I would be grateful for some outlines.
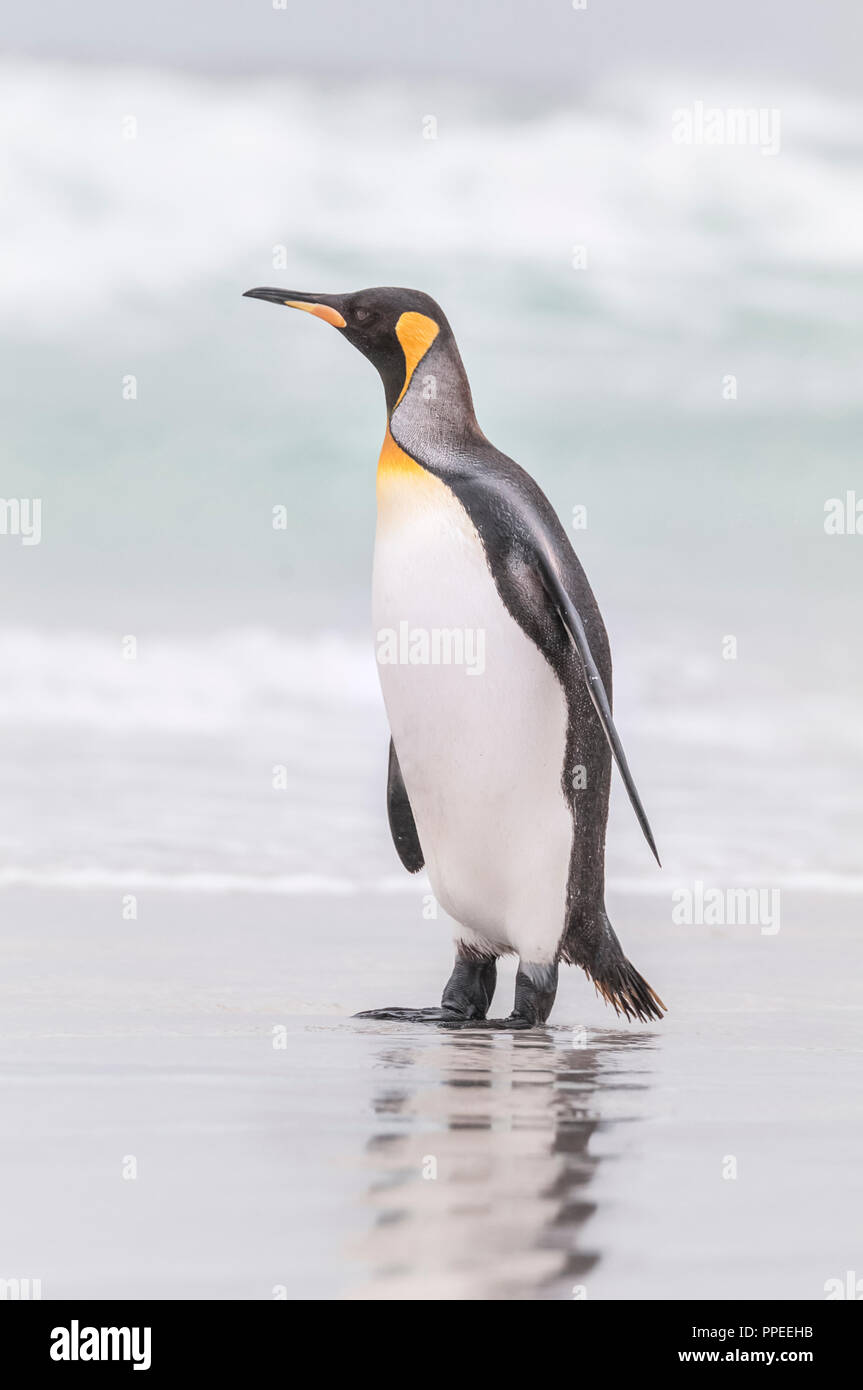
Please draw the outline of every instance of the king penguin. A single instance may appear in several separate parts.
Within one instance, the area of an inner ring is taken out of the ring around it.
[[[389,286],[333,296],[265,287],[247,290],[247,296],[302,310],[332,325],[377,368],[385,388],[387,427],[377,469],[377,521],[373,575],[373,614],[375,631],[426,636],[378,668],[391,733],[387,782],[388,818],[397,853],[409,873],[426,868],[435,897],[456,924],[454,968],[438,1008],[382,1008],[358,1014],[362,1018],[438,1023],[445,1028],[528,1029],[545,1023],[555,1000],[560,962],[581,966],[608,1004],[628,1019],[660,1019],[666,1006],[625,956],[604,904],[604,853],[613,757],[647,841],[658,862],[654,840],[612,719],[610,646],[596,600],[561,522],[534,478],[488,442],[476,419],[468,379],[449,323],[437,303],[423,292]],[[515,953],[518,959],[513,1010],[507,1018],[489,1019],[499,956]],[[449,643],[445,657],[472,638],[485,660],[470,665],[429,655],[435,633]]]

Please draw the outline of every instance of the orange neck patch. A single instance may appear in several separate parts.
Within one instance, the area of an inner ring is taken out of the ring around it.
[[[388,425],[379,457],[377,479],[379,500],[389,481],[399,478],[408,478],[418,482],[433,477],[397,444],[392,435]]]

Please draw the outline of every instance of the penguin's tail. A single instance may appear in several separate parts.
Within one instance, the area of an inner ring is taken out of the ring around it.
[[[660,997],[629,961],[625,956],[611,977],[596,979],[585,967],[585,973],[592,979],[598,994],[613,1007],[616,1014],[625,1016],[629,1020],[636,1019],[640,1021],[661,1020],[667,1009]]]
[[[618,1014],[629,1020],[648,1021],[661,1020],[667,1009],[662,1000],[626,957],[609,921],[603,911],[601,923],[592,930],[580,931],[571,928],[563,944],[562,959],[567,963],[580,966],[594,984],[596,991]]]

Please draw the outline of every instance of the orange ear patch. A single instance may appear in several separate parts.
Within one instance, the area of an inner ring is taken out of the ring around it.
[[[396,405],[400,402],[408,388],[415,368],[432,344],[440,331],[439,326],[434,320],[427,316],[414,311],[407,311],[401,315],[396,325],[396,334],[405,356],[406,364],[406,377]]]
[[[343,328],[347,325],[344,317],[335,309],[326,305],[289,300],[285,300],[286,305],[312,314],[338,328]]]

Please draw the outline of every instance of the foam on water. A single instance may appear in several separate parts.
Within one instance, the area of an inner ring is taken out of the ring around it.
[[[373,647],[333,632],[301,639],[259,629],[200,636],[141,636],[133,649],[124,646],[122,637],[102,633],[8,629],[0,633],[0,662],[5,674],[0,690],[0,718],[6,726],[84,728],[113,732],[146,730],[206,735],[281,720],[312,702],[319,710],[330,705],[369,705],[380,699]],[[136,653],[130,660],[123,654],[130,649]]]
[[[383,816],[387,729],[371,644],[332,635],[300,639],[261,630],[143,640],[136,660],[123,660],[121,638],[81,633],[6,632],[0,641],[4,678],[0,708],[4,785],[0,806],[0,886],[36,884],[68,888],[177,889],[213,892],[338,895],[398,890],[421,895],[419,881],[400,876]],[[863,756],[854,690],[782,692],[782,673],[726,673],[691,655],[670,669],[652,642],[624,649],[617,692],[618,722],[661,848],[665,874],[649,875],[646,850],[616,781],[608,855],[613,890],[668,895],[675,882],[710,881],[856,890],[859,879],[859,816],[848,778]]]
[[[848,133],[859,128],[859,106],[799,89],[780,93],[784,129],[780,155],[766,159],[759,148],[682,147],[671,140],[673,111],[694,98],[731,104],[747,95],[731,85],[666,78],[595,89],[587,105],[550,98],[548,106],[513,120],[508,93],[451,91],[438,116],[437,138],[425,141],[416,95],[408,84],[315,84],[289,79],[210,79],[128,68],[73,67],[6,62],[0,85],[5,153],[4,257],[14,268],[2,287],[2,315],[23,333],[57,334],[121,304],[144,311],[147,296],[194,289],[213,277],[229,278],[249,262],[271,263],[273,243],[285,245],[290,267],[349,265],[351,257],[387,257],[400,264],[408,247],[413,255],[554,271],[578,242],[593,250],[590,285],[597,312],[642,317],[656,330],[687,325],[688,303],[673,286],[722,274],[710,303],[718,322],[745,298],[762,305],[817,272],[861,271],[863,248],[855,230],[863,216],[863,151]],[[825,298],[819,287],[837,322],[850,322],[851,308],[838,292]],[[124,138],[124,120],[137,122],[135,139]],[[702,316],[698,335],[712,331]]]

